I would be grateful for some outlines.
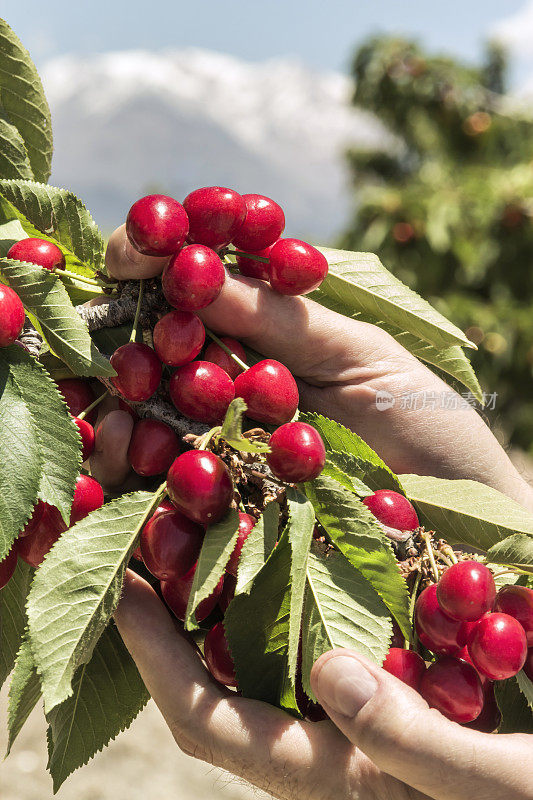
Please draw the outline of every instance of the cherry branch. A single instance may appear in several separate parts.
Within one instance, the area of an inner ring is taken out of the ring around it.
[[[82,305],[76,306],[76,311],[88,327],[89,333],[106,328],[117,327],[134,321],[136,312],[139,292],[139,281],[128,281],[122,285],[119,297],[111,297],[108,302],[90,306]],[[161,290],[160,282],[152,281],[146,281],[140,312],[139,322],[142,327],[152,327],[159,315],[169,310],[169,306]]]

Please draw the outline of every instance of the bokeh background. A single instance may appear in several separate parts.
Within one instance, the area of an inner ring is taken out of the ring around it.
[[[55,144],[52,183],[72,188],[86,203],[105,232],[120,224],[133,200],[153,189],[182,198],[195,187],[216,184],[272,196],[286,208],[287,233],[321,243],[378,253],[386,266],[464,329],[479,348],[472,358],[486,392],[499,394],[488,422],[525,465],[533,452],[533,30],[533,1],[450,0],[446,3],[334,0],[270,0],[269,4],[230,0],[199,0],[195,3],[157,0],[144,4],[129,1],[3,0],[2,13],[30,51],[41,72],[52,111]],[[252,790],[178,752],[152,704],[126,734],[60,789],[59,800],[149,799],[172,795],[176,800],[249,797]],[[52,797],[46,766],[44,728],[34,715],[0,772],[1,800],[47,800]]]

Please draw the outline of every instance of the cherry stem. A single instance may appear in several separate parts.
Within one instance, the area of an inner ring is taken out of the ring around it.
[[[409,617],[411,621],[413,627],[413,631],[415,630],[414,621],[414,613],[418,590],[422,575],[420,571],[419,571],[416,577],[409,603]],[[408,639],[405,639],[405,646],[407,650],[410,643]]]
[[[454,564],[458,563],[458,560],[453,550],[448,544],[442,546],[441,551],[444,554],[451,560],[452,564]]]
[[[435,580],[438,584],[439,578],[439,574],[431,542],[431,537],[427,532],[423,533],[423,538],[426,545],[427,552]]]
[[[531,571],[521,569],[517,567],[513,567],[512,569],[508,569],[498,572],[493,573],[494,577],[499,577],[510,574],[517,574],[526,575],[531,577],[533,574]]]
[[[241,366],[245,371],[249,369],[248,365],[243,361],[234,353],[231,350],[220,338],[207,328],[205,328],[206,333],[240,366]]]
[[[249,466],[243,463],[239,465],[242,471],[256,478],[267,482],[276,484],[286,489],[287,484],[270,474],[265,474],[256,470]]]
[[[199,445],[196,449],[201,451],[205,451],[208,445],[212,439],[220,433],[222,429],[221,426],[216,426],[206,433],[199,441]]]
[[[81,420],[85,419],[86,415],[92,411],[96,407],[101,403],[108,394],[108,391],[106,390],[87,407],[79,414],[77,418]]]
[[[60,277],[65,276],[79,282],[83,283],[100,288],[101,290],[102,286],[97,280],[75,273],[65,269],[59,268],[53,268],[52,272]]]
[[[269,265],[270,261],[269,257],[264,257],[236,250],[226,250],[226,255],[239,256],[264,263]]]
[[[139,282],[139,293],[138,297],[136,310],[131,333],[130,339],[130,343],[135,342],[137,335],[137,331],[139,320],[144,289],[144,282],[142,278]]]

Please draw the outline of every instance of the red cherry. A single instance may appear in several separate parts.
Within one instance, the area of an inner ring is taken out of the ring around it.
[[[6,347],[12,345],[16,340],[20,334],[25,321],[25,312],[21,301],[17,294],[10,288],[4,285],[0,285],[0,347]]]
[[[191,419],[212,424],[221,423],[230,403],[234,399],[235,391],[233,382],[229,376],[222,368],[211,362],[205,361],[193,361],[177,369],[173,374],[170,381],[169,390],[171,399],[178,411]]]
[[[439,604],[445,613],[454,619],[471,622],[477,620],[484,614],[492,609],[496,595],[496,588],[492,574],[486,566],[476,561],[469,560],[459,562],[448,568],[441,577],[437,587],[437,597]]]
[[[424,647],[435,653],[442,654],[453,654],[465,644],[468,631],[468,623],[462,623],[447,616],[440,607],[437,600],[436,585],[432,584],[422,591],[415,604],[415,622],[418,635]]]
[[[163,499],[145,525],[152,521],[156,516],[166,511],[176,511],[175,506],[167,499]],[[132,553],[132,556],[139,561],[143,561],[140,544]]]
[[[161,591],[163,598],[174,614],[179,620],[184,621],[186,616],[186,611],[196,569],[198,564],[194,564],[188,572],[183,577],[161,582]],[[224,579],[222,576],[213,592],[198,605],[194,615],[197,622],[201,622],[209,616],[216,606],[223,587]]]
[[[517,619],[524,629],[529,647],[533,647],[533,590],[529,588],[517,585],[508,585],[500,589],[496,596],[494,607],[494,611],[505,613]]]
[[[394,618],[392,621],[392,631],[391,648],[402,648],[404,644],[405,638],[398,624]]]
[[[215,342],[211,342],[205,350],[204,360],[214,363],[225,371],[233,381],[244,369],[232,358]],[[230,337],[221,337],[221,341],[239,358],[246,363],[246,354],[240,342]]]
[[[82,461],[86,461],[94,451],[95,441],[95,432],[93,426],[84,419],[80,419],[76,417],[73,420],[78,428],[81,439]]]
[[[188,234],[189,224],[186,212],[182,205],[173,198],[158,194],[146,196],[136,201],[129,210],[126,222],[126,232],[129,239],[134,248],[144,255],[155,256],[169,256],[178,251],[183,244]]]
[[[310,700],[309,701],[305,714],[305,718],[309,721],[314,722],[319,722],[328,719],[328,716],[321,705]]]
[[[82,474],[77,478],[69,524],[70,527],[84,518],[93,511],[103,506],[104,502],[104,496],[102,487],[98,481],[87,475]]]
[[[204,308],[211,304],[219,295],[225,282],[226,272],[223,263],[215,251],[201,244],[193,244],[184,248],[171,258],[162,275],[162,288],[167,301],[176,308],[189,311],[196,311]]]
[[[278,478],[291,483],[295,483],[313,480],[320,474],[324,466],[326,457],[325,448],[320,434],[310,425],[300,422],[289,422],[278,428],[270,437],[269,444],[271,451],[266,457],[271,470]]]
[[[494,684],[488,681],[483,690],[484,696],[484,702],[482,710],[478,717],[470,723],[463,723],[465,727],[473,729],[483,733],[493,733],[499,725],[501,720],[501,714],[496,701],[494,691]]]
[[[200,352],[205,342],[205,329],[199,317],[188,311],[174,310],[164,315],[156,324],[153,333],[154,346],[157,354],[163,363],[176,367],[182,366],[195,358]]]
[[[426,669],[425,662],[419,654],[411,650],[391,647],[383,663],[383,669],[385,670],[416,690],[417,690],[421,679]]]
[[[134,408],[125,402],[122,398],[118,398],[118,405],[119,409],[124,411],[130,415],[135,422],[139,421],[139,417]]]
[[[177,436],[170,426],[160,421],[153,419],[143,419],[135,424],[130,441],[128,452],[128,458],[134,471],[143,476],[154,476],[166,472],[180,451],[180,444]]]
[[[237,542],[226,567],[226,573],[235,577],[237,576],[237,572],[239,560],[243,545],[256,523],[256,519],[250,515],[239,511],[239,522]]]
[[[57,386],[63,397],[70,413],[74,417],[78,417],[95,399],[94,393],[88,381],[76,378],[57,381]],[[97,410],[96,408],[87,414],[86,420],[93,425],[97,417]]]
[[[470,633],[467,644],[469,653],[473,663],[477,670],[492,680],[503,680],[514,676],[523,668],[527,655],[527,642],[524,630],[520,624],[515,618],[503,613],[496,612],[485,616],[475,624]]]
[[[228,510],[233,497],[233,487],[230,473],[223,461],[211,452],[192,450],[181,454],[170,467],[167,477],[168,493],[172,502],[185,515],[199,524],[210,525],[221,519]]]
[[[533,682],[533,648],[529,648],[523,668],[524,673],[529,679],[529,680]]]
[[[372,513],[382,524],[394,529],[405,531],[412,531],[419,527],[419,521],[415,509],[407,498],[397,492],[390,490],[377,490],[375,493],[364,498],[363,502]]]
[[[236,255],[236,263],[241,275],[263,280],[268,281],[270,277],[270,264],[263,261],[250,258],[247,256],[255,256],[260,258],[270,258],[270,253],[276,242],[274,244],[253,253],[249,253],[245,256],[241,255]]]
[[[280,362],[270,359],[266,359],[259,362],[235,378],[235,396],[243,398],[247,405],[247,415],[251,418],[260,422],[280,425],[291,420],[297,410],[299,399],[298,389],[295,381],[289,370]]]
[[[270,283],[273,289],[284,295],[304,295],[318,288],[328,273],[328,263],[324,255],[317,249],[303,241],[289,238],[290,239],[280,239],[272,248],[270,255]]]
[[[224,615],[235,595],[237,579],[232,575],[227,573],[224,579],[224,583],[219,600],[219,607]]]
[[[13,545],[8,553],[2,561],[0,561],[0,590],[4,588],[10,580],[16,568],[18,558],[17,547],[14,543]]]
[[[146,567],[157,578],[162,581],[179,578],[186,574],[197,561],[202,546],[204,535],[204,530],[177,510],[156,514],[146,523],[142,531],[140,542],[142,556]]]
[[[242,196],[230,189],[218,186],[199,188],[192,192],[185,198],[183,205],[189,219],[189,230],[188,241],[192,243],[198,243],[214,249],[219,249],[229,244],[234,236],[242,225],[246,216],[246,205]]]
[[[257,252],[272,245],[281,235],[285,226],[285,218],[282,208],[270,198],[256,194],[244,194],[243,198],[246,205],[246,216],[244,221],[237,232],[233,237],[232,242],[237,249],[246,252]]]
[[[422,676],[419,688],[420,693],[432,709],[436,708],[450,720],[461,723],[467,723],[477,718],[481,713],[484,702],[484,696],[482,686],[476,671],[470,664],[450,656],[443,656],[433,663]]]
[[[67,528],[57,508],[46,503],[39,501],[34,510],[34,514],[23,532],[17,540],[17,546],[18,554],[23,561],[36,568],[41,564],[45,556]]]
[[[146,344],[139,342],[131,342],[118,348],[111,357],[110,363],[118,375],[110,380],[125,399],[132,401],[144,401],[149,399],[156,391],[160,383],[162,372],[162,365],[156,353]]]
[[[230,653],[223,626],[221,622],[215,624],[208,633],[204,642],[204,656],[209,670],[215,679],[226,686],[237,687],[237,682],[234,667],[233,660]]]
[[[44,516],[49,505],[40,500],[35,505],[31,516],[23,530],[19,534],[19,538],[27,536],[33,533],[37,528]]]
[[[65,257],[61,250],[53,243],[43,239],[34,237],[30,237],[22,240],[12,245],[7,254],[7,258],[40,266],[49,270],[60,269],[65,269]]]

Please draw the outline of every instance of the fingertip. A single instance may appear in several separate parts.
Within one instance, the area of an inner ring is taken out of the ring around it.
[[[97,428],[95,439],[95,449],[91,459],[91,472],[96,479],[106,487],[118,486],[125,481],[131,470],[127,454],[134,424],[132,417],[126,411],[115,410],[108,413]]]
[[[153,278],[161,274],[169,259],[168,257],[159,257],[147,256],[140,253],[132,246],[126,234],[126,226],[124,223],[114,231],[109,239],[106,250],[105,259],[106,268],[109,276],[118,280],[137,280]]]

